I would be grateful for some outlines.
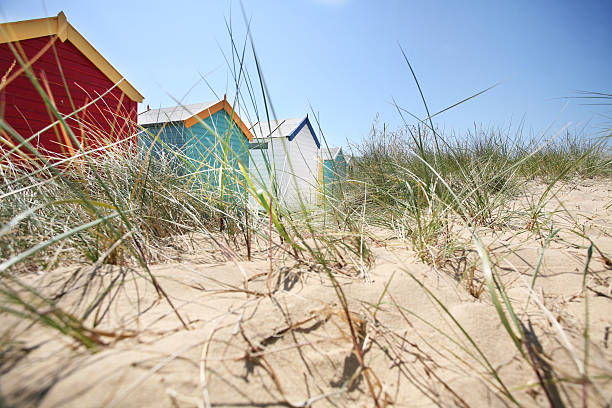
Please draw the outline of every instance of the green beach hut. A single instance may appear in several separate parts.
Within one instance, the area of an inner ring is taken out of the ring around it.
[[[138,140],[139,151],[143,154],[148,154],[166,163],[179,168],[182,174],[193,179],[194,183],[200,186],[207,185],[217,188],[223,185],[223,191],[237,192],[244,191],[243,175],[237,163],[242,162],[247,169],[249,160],[248,143],[253,137],[249,130],[225,98],[219,101],[169,107],[157,109],[148,109],[138,115],[138,124],[144,129]]]
[[[319,173],[320,187],[323,191],[330,192],[335,183],[346,176],[347,164],[341,147],[334,148],[322,148],[319,163]]]

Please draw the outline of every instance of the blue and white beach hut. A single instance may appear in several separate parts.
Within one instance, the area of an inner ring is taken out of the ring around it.
[[[251,156],[250,171],[260,188],[264,188],[276,196],[281,203],[291,208],[296,208],[302,203],[307,205],[316,203],[318,180],[318,175],[317,171],[320,143],[307,114],[306,117],[268,121],[261,121],[252,125],[249,130],[255,135],[249,146]]]

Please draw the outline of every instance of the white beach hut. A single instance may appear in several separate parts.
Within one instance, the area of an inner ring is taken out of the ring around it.
[[[318,162],[320,143],[308,117],[289,119],[269,121],[260,121],[251,126],[250,130],[254,137],[249,146],[250,155],[249,168],[256,181],[256,185],[260,188],[264,187],[278,197],[281,203],[291,208],[297,208],[300,204],[300,199],[304,204],[309,205],[316,203],[318,187]]]

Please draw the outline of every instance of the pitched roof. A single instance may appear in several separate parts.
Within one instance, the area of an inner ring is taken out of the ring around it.
[[[335,160],[338,155],[342,150],[342,148],[340,147],[337,147],[333,148],[328,148],[330,149],[324,148],[322,150],[322,156],[323,160]]]
[[[294,139],[304,126],[308,126],[311,134],[318,148],[320,148],[320,143],[312,126],[307,115],[306,117],[267,121],[260,121],[250,126],[250,129],[256,138],[286,137],[291,141]]]
[[[203,111],[216,103],[217,102],[207,102],[194,104],[184,105],[155,109],[151,109],[138,114],[138,124],[143,125],[168,122],[184,121]]]
[[[60,12],[57,16],[53,17],[13,22],[0,24],[0,44],[11,42],[23,41],[29,39],[55,35],[63,42],[67,40],[73,45],[87,58],[110,80],[131,99],[136,102],[142,102],[144,98],[95,48],[68,22],[63,12]]]
[[[172,122],[183,122],[187,129],[221,110],[225,110],[235,123],[249,140],[253,139],[252,133],[240,118],[229,103],[226,98],[220,101],[207,102],[187,105],[182,105],[156,109],[150,109],[142,113],[138,114],[138,125],[145,125]]]
[[[250,129],[255,137],[256,138],[281,137],[288,137],[304,118],[292,118],[288,119],[265,121],[260,121],[255,123],[250,126]]]

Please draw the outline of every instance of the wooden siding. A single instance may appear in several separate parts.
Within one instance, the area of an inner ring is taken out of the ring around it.
[[[113,82],[109,79],[69,41],[61,42],[54,35],[22,41],[14,46],[23,51],[26,61],[31,59],[42,49],[52,41],[53,45],[33,63],[32,69],[42,87],[48,89],[48,94],[60,113],[68,114],[90,102],[113,87]],[[133,133],[137,112],[137,104],[116,87],[101,99],[78,114],[78,118],[68,119],[68,124],[79,140],[88,148],[93,148],[125,138]],[[22,137],[26,138],[46,127],[56,120],[27,76],[23,72],[11,82],[0,93],[0,114]],[[39,135],[31,144],[40,149],[64,156],[72,153],[59,125]],[[0,44],[0,75],[9,77],[21,67],[8,44]]]
[[[35,38],[55,36],[62,42],[68,40],[90,61],[108,78],[120,88],[132,100],[138,103],[143,102],[143,97],[96,49],[68,22],[64,13],[60,11],[57,16],[52,17],[5,23],[0,24],[0,43],[2,44],[11,42],[15,43]]]
[[[145,131],[140,134],[137,141],[138,149],[141,154],[151,154],[155,159],[163,161],[169,165],[177,168],[183,166],[185,150],[188,140],[192,137],[192,133],[184,126],[183,122],[171,122],[164,124],[143,125]],[[153,145],[153,142],[159,134],[159,137]]]
[[[335,159],[336,160],[323,160],[323,178],[322,183],[324,188],[329,189],[337,181],[345,177],[346,173],[346,162],[342,151],[339,151]]]
[[[225,110],[221,110],[189,128],[194,137],[187,141],[186,154],[191,160],[192,171],[200,172],[202,178],[208,183],[215,186],[224,185],[230,190],[242,190],[244,180],[238,165],[240,159],[248,169],[249,158],[248,153],[248,139],[242,131],[231,119]]]
[[[295,137],[292,142],[290,154],[294,175],[291,180],[288,190],[287,198],[290,203],[298,203],[298,191],[302,201],[306,204],[314,204],[316,201],[316,194],[318,181],[317,174],[318,170],[317,166],[317,162],[319,151],[318,147],[308,126],[304,126]]]
[[[170,161],[175,165],[181,166],[181,171],[185,174],[193,175],[195,181],[218,187],[222,183],[230,191],[244,191],[243,185],[244,179],[238,165],[240,159],[248,169],[249,158],[248,153],[248,140],[242,131],[231,119],[225,110],[220,111],[187,128],[184,122],[161,123],[143,126],[150,134],[140,136],[138,144],[141,154],[145,154],[150,150],[155,157]],[[151,148],[151,141],[159,133],[159,141]]]
[[[256,186],[265,188],[277,196],[281,202],[290,208],[297,208],[300,204],[300,198],[304,204],[315,204],[317,196],[318,170],[317,164],[318,148],[308,126],[303,126],[291,141],[286,137],[278,137],[254,139],[254,143],[268,143],[268,149],[250,149],[251,159],[250,171],[256,181]],[[276,192],[272,190],[271,181],[272,167],[274,167],[275,186]],[[255,205],[255,199],[251,203]]]

